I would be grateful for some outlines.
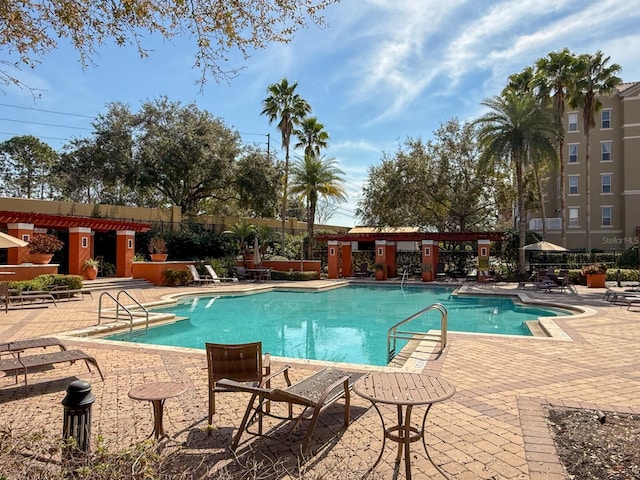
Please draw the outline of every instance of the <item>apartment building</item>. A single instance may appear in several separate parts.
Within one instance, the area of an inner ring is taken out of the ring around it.
[[[640,82],[621,84],[612,95],[599,97],[603,107],[596,115],[596,126],[591,131],[590,179],[591,215],[591,245],[593,249],[622,251],[637,243],[640,235]],[[582,249],[587,247],[586,230],[586,142],[581,112],[568,109],[565,119],[565,167],[567,219],[567,236],[566,247],[572,249]],[[547,241],[561,244],[560,191],[560,177],[558,170],[551,174],[545,198],[547,222]],[[530,218],[529,229],[542,234],[542,218]]]

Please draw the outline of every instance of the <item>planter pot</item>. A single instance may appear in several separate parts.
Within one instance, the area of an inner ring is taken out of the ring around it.
[[[89,266],[84,269],[83,275],[84,273],[84,278],[88,280],[95,280],[97,276],[98,272],[98,268],[93,266]]]
[[[46,264],[50,263],[53,257],[53,254],[37,253],[33,253],[29,254],[29,260],[31,263],[38,264]]]
[[[590,274],[586,275],[587,283],[588,288],[604,288],[606,279],[606,273],[599,274]]]
[[[168,254],[150,254],[151,261],[156,262],[163,262],[167,260],[168,256]]]
[[[433,280],[433,275],[431,271],[423,271],[422,274],[422,281],[425,282],[429,282]]]
[[[375,276],[376,280],[380,281],[382,280],[386,280],[386,276],[384,270],[375,270]]]

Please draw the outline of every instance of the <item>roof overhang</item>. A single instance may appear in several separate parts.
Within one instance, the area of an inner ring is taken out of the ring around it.
[[[371,232],[335,234],[322,234],[317,236],[319,240],[327,241],[331,240],[340,241],[357,241],[362,242],[379,240],[396,241],[420,241],[424,240],[461,242],[466,241],[488,240],[493,241],[502,241],[505,235],[504,232],[402,232],[397,232],[369,231]]]
[[[132,231],[141,233],[150,230],[151,224],[131,221],[67,215],[57,215],[29,212],[20,212],[0,211],[0,224],[21,223],[33,224],[35,228],[67,229],[74,227],[87,227],[94,231],[102,232],[109,231]]]

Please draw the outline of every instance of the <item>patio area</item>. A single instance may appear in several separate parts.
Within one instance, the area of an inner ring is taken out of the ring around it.
[[[455,479],[565,479],[545,418],[547,406],[569,406],[640,414],[640,309],[628,309],[602,300],[603,290],[577,286],[575,293],[551,294],[528,290],[520,293],[542,302],[564,303],[589,308],[590,314],[553,319],[564,333],[555,338],[522,338],[450,333],[445,353],[426,362],[422,373],[444,377],[456,387],[456,395],[432,408],[427,425],[427,441],[433,460]],[[92,434],[123,446],[146,439],[154,425],[150,403],[130,399],[127,394],[133,387],[152,382],[183,382],[186,392],[165,402],[164,429],[175,438],[183,460],[207,469],[201,478],[215,478],[215,470],[254,458],[272,458],[294,469],[300,442],[281,442],[253,437],[241,444],[235,456],[228,449],[249,397],[243,393],[223,393],[218,396],[212,436],[207,435],[207,365],[204,351],[125,344],[67,336],[68,332],[96,325],[99,294],[89,298],[59,303],[57,308],[14,309],[0,315],[0,342],[51,335],[62,339],[69,348],[79,349],[96,358],[105,377],[102,382],[97,371],[88,372],[82,362],[30,374],[27,399],[21,382],[15,385],[13,377],[0,378],[0,428],[21,432],[44,430],[58,435],[64,422],[62,402],[67,385],[76,378],[90,381],[96,399],[92,409]],[[377,459],[382,445],[382,430],[379,417],[369,402],[352,393],[351,398],[352,424],[345,430],[342,424],[342,406],[340,402],[318,420],[305,470],[321,472],[328,478],[360,478]],[[169,294],[200,291],[219,292],[267,288],[269,284],[239,284],[210,288],[158,287],[129,290],[140,303],[154,302]],[[272,357],[272,371],[285,364],[290,365],[291,380],[295,382],[323,368],[327,363]],[[418,443],[411,448],[414,478],[439,478]],[[387,444],[383,458],[370,478],[394,478],[396,447]],[[517,284],[473,285],[466,289],[486,294],[516,293]],[[393,406],[381,406],[386,421],[396,418]],[[291,478],[285,473],[274,473],[267,478]],[[304,287],[324,284],[328,281],[304,282]],[[369,371],[374,367],[354,366],[354,370]],[[299,440],[304,434],[304,429],[293,436]],[[401,465],[397,477],[405,478]]]

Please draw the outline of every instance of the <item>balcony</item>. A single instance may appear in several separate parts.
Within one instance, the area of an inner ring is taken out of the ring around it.
[[[561,230],[562,222],[562,218],[546,218],[546,224],[547,230]],[[543,223],[542,218],[533,218],[529,220],[529,230],[536,231],[543,231]]]

